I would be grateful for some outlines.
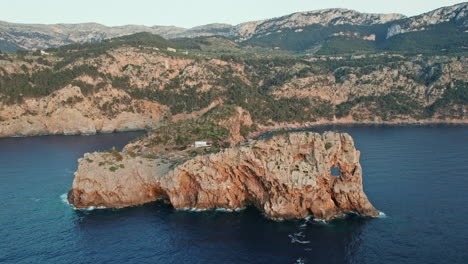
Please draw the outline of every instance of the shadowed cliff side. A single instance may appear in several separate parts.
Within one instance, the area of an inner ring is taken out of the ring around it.
[[[254,206],[265,213],[270,219],[291,219],[305,217],[312,214],[314,218],[328,220],[345,212],[358,212],[363,215],[374,216],[379,214],[367,199],[362,187],[362,169],[359,162],[360,152],[355,149],[353,139],[347,134],[327,132],[322,135],[316,133],[303,132],[278,135],[266,140],[254,141],[216,153],[198,156],[182,163],[178,166],[162,159],[155,159],[116,153],[96,153],[86,154],[80,161],[68,199],[76,207],[102,206],[109,207],[122,207],[146,203],[158,199],[166,199],[176,208],[195,208],[199,209],[222,208],[233,209],[246,206]],[[338,176],[331,175],[332,166],[340,169]]]

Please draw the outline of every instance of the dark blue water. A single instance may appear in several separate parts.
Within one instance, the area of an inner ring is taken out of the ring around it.
[[[386,213],[387,217],[375,219],[355,216],[334,220],[328,224],[304,221],[276,222],[267,220],[256,210],[251,208],[237,213],[213,212],[177,212],[169,206],[156,203],[124,209],[106,209],[87,211],[74,210],[59,198],[70,188],[77,165],[76,160],[86,152],[124,146],[127,141],[141,133],[130,133],[88,136],[56,136],[0,139],[0,263],[301,263],[468,263],[468,127],[448,126],[430,127],[333,127],[354,136],[357,147],[361,150],[365,189],[371,201],[378,209]],[[331,129],[323,127],[317,130]]]

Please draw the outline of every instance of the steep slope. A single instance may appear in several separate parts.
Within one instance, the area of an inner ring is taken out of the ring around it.
[[[58,134],[94,134],[98,132],[109,133],[119,131],[133,131],[153,128],[161,122],[170,118],[170,112],[166,106],[144,100],[134,100],[125,92],[107,87],[102,88],[99,92],[85,96],[78,86],[69,85],[45,97],[39,98],[31,98],[24,100],[21,104],[9,105],[0,105],[0,137],[45,135]]]
[[[205,55],[202,50],[169,51],[162,48],[170,42],[160,37],[143,38],[139,35],[134,38],[130,37],[102,43],[78,45],[53,51],[50,55],[30,54],[0,54],[0,126],[3,136],[68,133],[91,133],[95,131],[153,128],[160,125],[159,119],[176,121],[202,115],[218,105],[230,105],[244,109],[255,124],[275,126],[288,123],[343,122],[465,122],[468,102],[465,96],[467,86],[466,57],[439,56],[435,57],[417,56],[408,57],[382,54],[363,56],[302,58],[272,55],[249,57],[218,54],[218,58]],[[142,120],[149,120],[137,126],[128,125],[112,126],[103,130],[98,125],[88,126],[98,120],[112,120],[124,112],[143,115]],[[44,129],[47,118],[70,120],[76,119],[72,112],[90,116],[90,121],[82,122],[84,129],[69,129],[66,123],[60,122],[59,128]],[[63,113],[62,117],[50,116],[53,112],[42,106],[54,104],[54,109]],[[161,118],[156,118],[150,109],[161,107]],[[62,90],[69,96],[57,99]],[[140,107],[141,104],[154,104],[153,108]]]
[[[403,15],[395,14],[368,14],[346,9],[325,9],[323,10],[293,13],[289,15],[277,18],[253,22],[243,23],[234,27],[234,34],[241,42],[253,38],[261,38],[279,31],[280,34],[283,29],[293,30],[296,32],[303,32],[303,28],[314,25],[319,25],[323,27],[329,27],[342,25],[367,26],[378,24],[385,24],[405,17]]]
[[[442,8],[417,16],[395,22],[389,28],[387,32],[386,39],[378,44],[379,49],[393,52],[437,54],[466,54],[468,39],[468,21],[467,17],[468,3],[464,3],[456,5]]]
[[[445,54],[466,52],[466,44],[468,40],[467,25],[467,2],[456,5],[442,8],[417,16],[407,18],[400,15],[365,14],[350,10],[338,9],[330,9],[318,11],[297,13],[279,18],[242,24],[235,27],[235,34],[242,43],[249,45],[258,45],[268,47],[275,47],[299,53],[316,53],[322,55],[341,55],[375,53],[386,51],[405,53]]]
[[[450,22],[454,22],[459,26],[464,28],[468,27],[467,20],[468,8],[468,4],[466,2],[447,7],[443,7],[423,14],[398,21],[392,24],[389,28],[386,37],[390,38],[396,35],[411,32],[429,30],[433,25]]]

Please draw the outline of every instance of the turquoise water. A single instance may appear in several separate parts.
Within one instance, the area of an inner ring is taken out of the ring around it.
[[[371,202],[386,214],[386,218],[367,218],[351,215],[344,219],[336,219],[327,224],[304,220],[276,222],[265,219],[260,212],[252,208],[239,212],[229,213],[217,211],[205,212],[184,212],[156,202],[145,205],[122,209],[74,210],[61,199],[71,186],[78,159],[86,152],[108,149],[113,146],[121,147],[141,133],[128,133],[88,136],[54,136],[0,139],[0,263],[426,263],[468,263],[468,206],[468,127],[458,126],[391,127],[385,126],[341,127],[321,127],[313,130],[336,130],[348,132],[352,135],[361,154],[365,190]]]

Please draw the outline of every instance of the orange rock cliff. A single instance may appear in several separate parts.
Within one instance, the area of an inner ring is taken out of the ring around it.
[[[69,202],[78,208],[93,206],[122,207],[142,204],[159,199],[167,200],[176,208],[191,208],[202,209],[221,208],[234,209],[247,206],[253,206],[264,212],[270,219],[287,219],[302,218],[311,215],[317,219],[328,220],[345,212],[356,212],[368,216],[377,216],[379,213],[368,200],[362,186],[362,169],[359,161],[360,153],[355,147],[351,136],[343,133],[327,132],[323,134],[308,132],[300,132],[277,135],[265,140],[257,140],[215,153],[197,156],[182,163],[177,166],[159,158],[148,158],[121,153],[88,153],[80,160],[73,184],[68,196]],[[330,172],[333,167],[339,168],[339,176],[333,176]]]

